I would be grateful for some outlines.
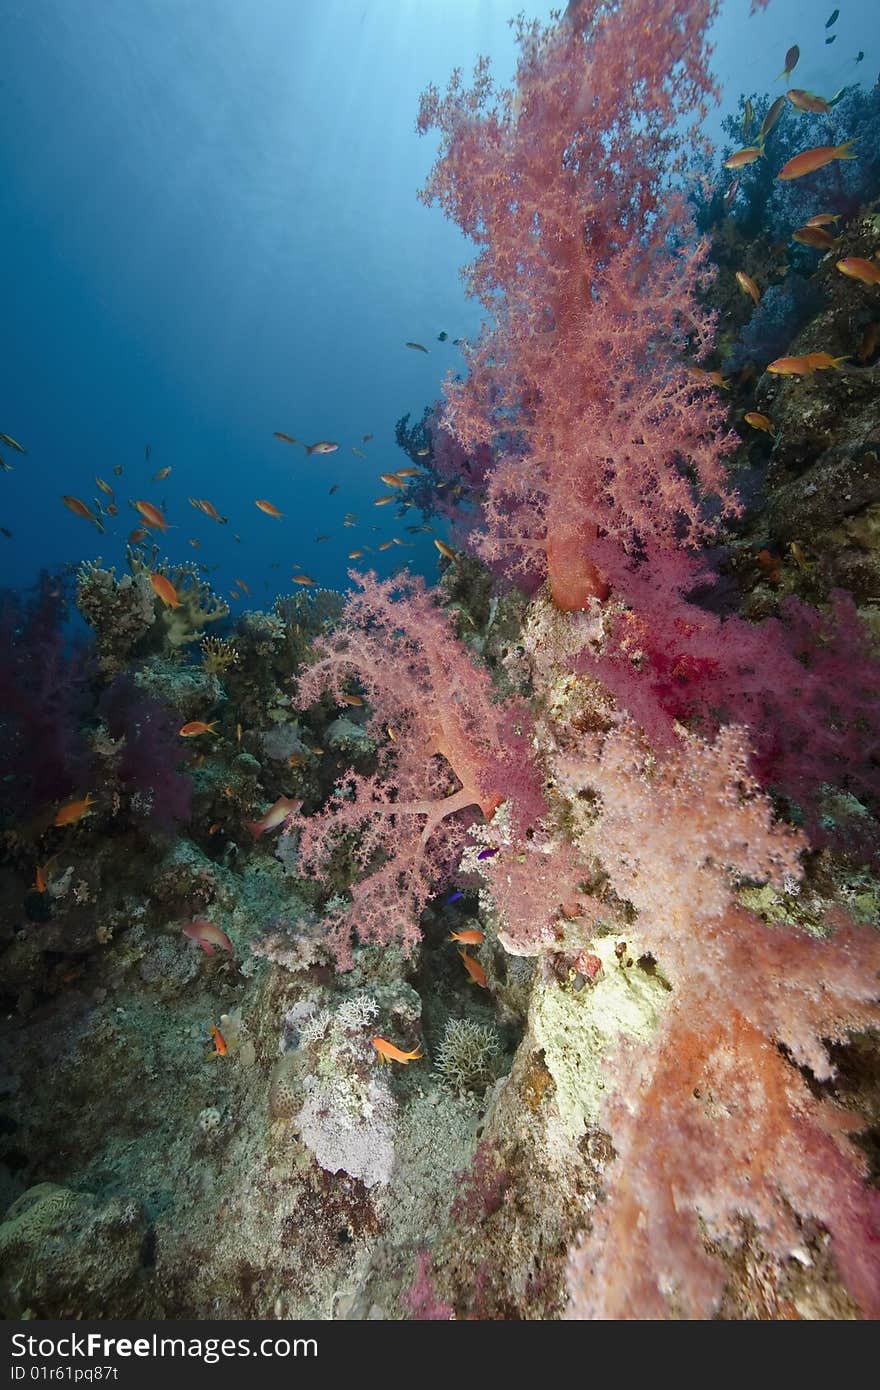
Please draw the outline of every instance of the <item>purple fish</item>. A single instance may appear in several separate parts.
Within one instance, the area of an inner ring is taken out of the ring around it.
[[[482,861],[495,856],[499,851],[495,848],[487,848],[477,854],[477,859]]]
[[[463,898],[464,894],[460,890],[449,897],[446,901],[446,905],[451,904],[458,900]]]

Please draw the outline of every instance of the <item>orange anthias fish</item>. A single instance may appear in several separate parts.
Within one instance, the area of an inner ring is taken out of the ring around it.
[[[233,959],[235,955],[233,943],[224,931],[209,921],[202,919],[195,919],[182,926],[182,933],[190,939],[196,941],[199,947],[208,955],[213,955],[215,946],[226,950]]]
[[[434,545],[443,556],[451,560],[456,560],[456,552],[444,542],[438,538],[434,538]]]
[[[284,515],[270,502],[264,499],[257,499],[255,502],[256,507],[266,514],[279,519]]]
[[[764,156],[764,151],[760,145],[742,148],[724,161],[724,167],[730,169],[739,169],[751,163]]]
[[[169,528],[169,524],[160,510],[148,501],[142,500],[134,500],[133,505],[143,518],[148,527],[158,529],[164,533]]]
[[[129,533],[128,538],[128,544],[133,545],[138,544],[147,539],[148,535],[147,530],[140,528],[136,528]]]
[[[102,533],[104,529],[98,517],[92,512],[88,506],[75,496],[63,495],[62,499],[65,505],[77,516],[93,523]]]
[[[487,976],[481,964],[473,958],[465,951],[458,951],[467,972],[470,977],[476,984],[482,988],[488,988]]]
[[[774,433],[773,423],[767,415],[759,412],[752,411],[745,414],[744,419],[752,428],[765,432],[771,435]]]
[[[387,505],[395,501],[396,499],[394,494],[386,494],[374,500],[373,505],[377,507]]]
[[[686,370],[689,377],[694,380],[703,383],[712,384],[720,388],[727,388],[727,383],[723,376],[721,371],[716,369],[712,371],[696,366],[688,366]]]
[[[365,702],[361,697],[354,694],[343,693],[341,699],[344,704],[354,707],[359,707],[363,706]]]
[[[391,548],[393,544],[393,540],[389,540],[382,543],[378,546],[378,550],[381,552],[385,551]]]
[[[395,473],[384,473],[380,475],[380,480],[387,485],[391,486],[398,489],[402,488],[406,485],[401,478]]]
[[[52,824],[57,827],[66,826],[77,822],[92,812],[91,808],[97,803],[90,793],[83,799],[66,803],[59,808]]]
[[[793,45],[788,50],[785,57],[785,64],[782,74],[781,72],[776,80],[782,79],[787,80],[799,60],[800,50],[798,45]]]
[[[792,232],[792,239],[801,244],[807,245],[814,249],[825,251],[832,249],[837,243],[835,238],[824,227],[805,225]]]
[[[246,826],[255,840],[268,831],[278,828],[293,814],[299,810],[302,804],[302,800],[295,800],[281,795],[259,821],[245,822]]]
[[[216,735],[218,721],[214,721],[210,724],[200,720],[186,722],[179,731],[179,736],[186,738],[198,736],[207,733]]]
[[[381,1059],[385,1062],[396,1061],[403,1064],[407,1064],[412,1061],[421,1059],[423,1055],[419,1046],[408,1052],[403,1051],[387,1040],[379,1036],[374,1036],[371,1041]]]
[[[800,375],[809,376],[820,370],[836,368],[842,363],[846,361],[846,356],[834,357],[827,353],[819,352],[805,355],[779,358],[769,364],[766,369],[769,373],[784,375]]]
[[[407,468],[398,470],[396,477],[403,479],[420,475],[422,470],[412,467],[414,468]]]
[[[101,491],[107,495],[112,499],[114,496],[114,490],[102,479],[97,475],[95,475],[95,482]]]
[[[172,466],[165,466],[156,472],[153,476],[152,482],[158,482],[167,478],[172,471]]]
[[[36,892],[42,894],[47,891],[46,872],[45,866],[37,865],[35,869],[35,876],[34,887]]]
[[[873,262],[863,258],[855,257],[850,257],[837,262],[836,267],[842,274],[868,285],[880,285],[880,266]]]
[[[292,444],[297,444],[298,442],[295,438],[286,433],[279,431],[274,431],[274,437],[283,442],[286,442]]]
[[[304,586],[315,586],[316,582],[309,576],[303,573],[293,574],[291,581],[293,583]]]
[[[741,270],[736,270],[735,277],[742,292],[751,296],[756,306],[760,304],[761,295],[757,285],[753,278]]]
[[[805,89],[789,89],[786,94],[787,98],[796,109],[806,112],[828,114],[831,110],[830,104],[824,99]]]
[[[208,1055],[212,1056],[226,1056],[228,1051],[226,1042],[220,1029],[212,1024],[210,1030],[211,1036],[214,1043],[213,1051]]]
[[[176,609],[182,606],[174,586],[165,576],[159,573],[151,573],[149,577],[151,585],[154,591],[166,607]]]
[[[838,159],[853,159],[858,157],[851,151],[855,140],[849,140],[839,145],[833,146],[820,146],[809,149],[798,154],[784,164],[776,176],[779,180],[792,180],[811,173]]]
[[[785,95],[779,97],[772,103],[763,119],[757,138],[757,142],[762,148],[768,135],[779,119],[785,106]]]
[[[192,498],[188,498],[190,504],[207,516],[219,524],[227,524],[228,518],[221,516],[211,502],[206,499]]]
[[[804,225],[807,227],[826,227],[840,220],[840,214],[820,213],[809,217]]]
[[[236,577],[235,582],[244,593],[248,596],[250,596],[250,591],[248,585],[242,580]]]
[[[449,939],[464,945],[479,945],[485,940],[485,934],[480,930],[473,927],[452,933]]]

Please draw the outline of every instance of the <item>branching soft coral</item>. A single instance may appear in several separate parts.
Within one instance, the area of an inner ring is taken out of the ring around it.
[[[698,358],[710,348],[714,324],[696,297],[706,275],[706,246],[694,242],[683,200],[669,196],[668,178],[680,169],[688,138],[687,121],[700,119],[711,91],[704,36],[715,7],[711,0],[626,0],[612,7],[599,0],[577,0],[554,27],[519,24],[520,59],[516,93],[495,91],[484,59],[468,92],[456,73],[443,100],[433,86],[422,96],[418,130],[440,129],[442,151],[422,196],[437,202],[480,247],[467,284],[495,318],[470,355],[467,379],[447,382],[444,423],[467,450],[507,439],[487,480],[481,553],[488,561],[504,560],[510,573],[529,572],[542,561],[557,605],[573,610],[608,588],[590,550],[602,531],[629,545],[644,537],[669,545],[699,537],[707,521],[691,477],[729,513],[737,509],[724,477],[724,458],[734,444],[717,397],[690,378],[680,360],[687,345]]]
[[[588,789],[598,800],[598,814],[585,819],[579,842],[600,855],[615,892],[638,908],[637,937],[674,988],[659,1035],[647,1051],[622,1046],[614,1062],[615,1086],[604,1117],[618,1155],[608,1174],[610,1196],[572,1265],[573,1313],[593,1317],[712,1316],[728,1276],[708,1242],[730,1251],[753,1225],[765,1250],[784,1264],[805,1244],[804,1223],[818,1222],[831,1234],[833,1256],[845,1287],[867,1317],[880,1313],[880,1194],[865,1187],[863,1158],[846,1137],[862,1123],[829,1100],[817,1099],[798,1068],[827,1083],[835,1075],[825,1044],[880,1021],[880,937],[830,912],[831,940],[817,940],[791,928],[770,927],[738,904],[733,889],[741,876],[782,883],[797,875],[802,836],[774,823],[768,803],[748,771],[748,750],[741,730],[725,729],[712,746],[687,735],[683,746],[661,760],[649,752],[634,727],[625,725],[588,743],[586,757],[562,759],[559,778],[572,794]]]
[[[544,809],[527,739],[530,723],[526,709],[512,700],[494,701],[489,674],[476,666],[454,636],[449,621],[419,579],[406,578],[380,583],[372,573],[352,576],[359,588],[349,596],[340,627],[316,643],[319,660],[300,677],[295,703],[304,709],[327,691],[341,703],[354,683],[372,709],[367,728],[379,743],[378,766],[370,776],[351,773],[340,782],[324,811],[301,819],[300,862],[306,871],[325,878],[333,850],[350,833],[358,870],[364,877],[352,887],[352,905],[330,908],[327,925],[340,966],[350,966],[352,932],[363,942],[382,943],[400,939],[407,949],[419,938],[418,919],[429,896],[454,866],[465,841],[469,813],[490,818],[502,802],[509,800],[518,834]]]
[[[609,541],[600,541],[595,549],[618,595],[629,607],[606,616],[607,636],[600,654],[587,646],[573,663],[575,671],[599,677],[659,752],[675,746],[683,723],[711,738],[725,721],[749,728],[750,768],[764,786],[784,794],[800,811],[815,846],[830,839],[866,851],[877,847],[877,824],[865,816],[834,829],[821,821],[819,793],[826,784],[853,793],[875,812],[880,808],[880,715],[876,694],[880,681],[880,661],[873,653],[850,596],[835,591],[827,615],[790,596],[782,606],[780,616],[756,625],[736,616],[723,619],[695,604],[686,595],[713,578],[686,554],[647,547],[642,565],[635,566]]]

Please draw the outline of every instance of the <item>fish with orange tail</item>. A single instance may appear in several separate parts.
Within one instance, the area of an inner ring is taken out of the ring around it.
[[[176,610],[182,606],[174,586],[162,573],[150,573],[150,583],[155,593],[166,607]]]
[[[200,720],[186,722],[179,731],[179,736],[185,738],[195,737],[208,733],[213,735],[217,735],[217,725],[219,721],[214,721],[210,724]]]
[[[795,44],[788,49],[785,58],[785,63],[783,71],[779,74],[776,80],[783,80],[787,81],[791,73],[799,61],[800,53],[799,45]]]
[[[92,807],[96,804],[96,800],[88,793],[85,798],[66,803],[59,808],[54,818],[53,825],[59,827],[75,824],[91,813]]]
[[[807,219],[804,225],[807,227],[818,227],[823,228],[832,225],[836,222],[841,220],[841,214],[820,213],[814,215]]]
[[[281,519],[283,515],[277,507],[269,501],[262,499],[256,499],[254,505],[265,514],[278,519]]]
[[[749,411],[744,416],[744,420],[754,429],[768,433],[770,435],[774,435],[774,428],[772,420],[765,414],[755,411]]]
[[[837,243],[835,238],[823,227],[805,225],[792,232],[792,239],[801,244],[806,245],[816,250],[825,251],[831,250]]]
[[[225,932],[214,924],[204,919],[194,919],[182,926],[182,934],[196,942],[199,948],[209,955],[214,955],[215,947],[226,951],[234,960],[235,956],[234,945]]]
[[[724,378],[720,370],[709,370],[696,366],[687,366],[685,369],[689,377],[696,382],[714,385],[723,389],[727,389],[728,383]]]
[[[785,96],[783,95],[775,100],[769,108],[763,119],[761,126],[759,130],[756,143],[763,149],[767,137],[779,119],[785,106]]]
[[[481,930],[474,928],[468,928],[452,932],[449,939],[464,945],[479,945],[484,941],[485,935]]]
[[[69,495],[63,495],[62,500],[64,503],[73,514],[94,524],[99,531],[103,533],[104,528],[100,520],[91,510],[88,506],[77,497]]]
[[[214,1045],[213,1049],[209,1056],[214,1057],[222,1057],[227,1055],[228,1049],[226,1041],[218,1026],[211,1025],[210,1032]]]
[[[302,805],[302,801],[280,796],[259,821],[246,821],[246,827],[256,840],[267,832],[278,828],[293,814],[297,812]]]
[[[849,257],[837,262],[836,267],[840,272],[848,277],[872,286],[880,285],[880,265],[866,259],[858,257]]]
[[[458,952],[470,978],[481,988],[488,988],[488,983],[486,974],[481,964],[467,953],[463,950]]]
[[[753,278],[741,270],[736,270],[735,277],[738,284],[743,293],[748,294],[752,299],[756,306],[760,305],[761,297],[760,291]]]
[[[749,146],[737,151],[724,161],[723,167],[735,170],[746,166],[764,156],[764,152],[761,146]]]
[[[421,1049],[417,1047],[411,1051],[407,1052],[400,1049],[390,1042],[380,1036],[375,1036],[370,1041],[384,1063],[394,1061],[404,1064],[421,1059],[423,1055]]]
[[[135,500],[132,504],[142,517],[146,526],[151,529],[157,529],[164,533],[169,529],[169,524],[160,509],[149,502],[142,500]]]
[[[785,375],[797,375],[810,376],[821,370],[836,369],[847,360],[845,356],[833,357],[825,352],[817,352],[799,356],[781,357],[768,364],[766,371],[772,374]]]
[[[805,89],[789,89],[786,94],[789,101],[795,108],[801,111],[810,113],[829,114],[832,109],[828,101]]]
[[[858,157],[852,150],[854,139],[835,146],[819,146],[803,151],[785,163],[776,175],[777,179],[785,181],[796,179],[812,173],[837,159],[854,159]]]

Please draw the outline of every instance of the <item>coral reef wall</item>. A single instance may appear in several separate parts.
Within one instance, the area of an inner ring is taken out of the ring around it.
[[[696,135],[714,91],[707,58],[710,0],[574,0],[547,27],[519,20],[516,87],[498,91],[482,59],[473,80],[425,93],[417,125],[442,137],[426,191],[477,245],[467,283],[493,317],[421,424],[397,434],[419,475],[411,497],[452,524],[438,585],[353,571],[347,596],[309,589],[233,619],[197,568],[165,561],[148,541],[129,550],[127,573],[84,565],[75,595],[92,636],[72,650],[65,632],[66,584],[47,576],[30,602],[4,604],[0,918],[5,1074],[0,1097],[0,1308],[6,1317],[625,1318],[870,1318],[880,1315],[880,968],[877,439],[877,165],[872,156],[838,180],[826,169],[782,191],[775,175],[815,137],[815,113],[788,111],[763,134],[761,168],[738,182]],[[826,103],[840,141],[872,130],[877,91]],[[832,245],[790,239],[815,216]]]

